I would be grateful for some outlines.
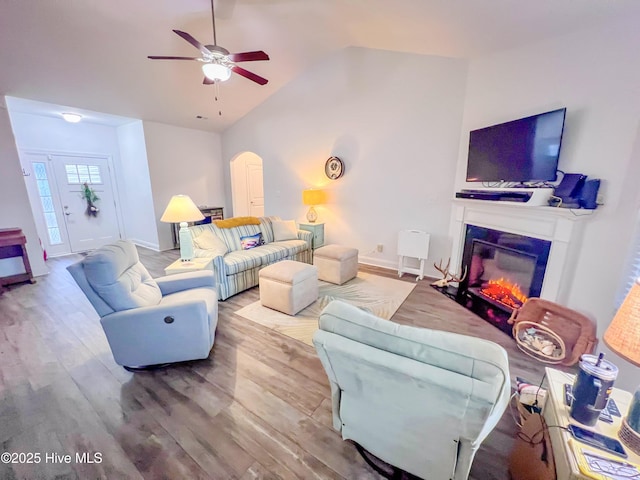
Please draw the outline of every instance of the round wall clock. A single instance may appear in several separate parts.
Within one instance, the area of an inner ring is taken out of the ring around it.
[[[342,161],[338,157],[332,156],[326,161],[325,166],[325,173],[328,178],[334,180],[340,178],[344,173],[344,165]]]

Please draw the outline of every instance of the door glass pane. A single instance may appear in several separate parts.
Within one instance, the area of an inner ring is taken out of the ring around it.
[[[40,196],[43,209],[44,212],[53,212],[54,210],[53,204],[52,197],[48,196]]]
[[[76,165],[65,165],[65,169],[67,177],[67,180],[68,184],[76,184],[80,183],[77,170]]]
[[[42,180],[37,180],[37,185],[38,191],[40,196],[51,196],[51,192],[50,192],[48,180],[44,179]]]
[[[85,183],[90,184],[98,184],[102,183],[100,171],[100,167],[96,165],[72,164],[66,164],[65,169],[67,176],[67,180],[68,184],[81,184]]]
[[[37,187],[41,202],[48,233],[50,245],[61,244],[62,240],[55,212],[46,170],[46,164],[39,162],[32,163],[36,178]],[[67,169],[67,177],[69,174],[69,169]]]
[[[77,169],[80,183],[89,183],[90,179],[88,167],[87,165],[77,165]]]
[[[47,227],[52,228],[57,227],[57,220],[54,212],[46,212],[44,215],[47,226]]]
[[[90,178],[90,183],[95,184],[97,184],[102,183],[99,166],[95,165],[90,165],[88,166]]]
[[[57,228],[48,228],[49,237],[50,241],[50,245],[54,245],[63,243],[61,237],[59,228],[55,227]]]
[[[46,169],[46,167],[44,163],[33,163],[33,166],[36,179],[40,180],[45,179],[47,178]]]

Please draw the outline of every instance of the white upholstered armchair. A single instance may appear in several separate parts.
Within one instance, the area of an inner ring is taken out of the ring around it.
[[[334,300],[322,312],[313,342],[330,381],[334,429],[341,432],[343,439],[351,439],[372,454],[391,465],[423,478],[433,480],[466,480],[475,454],[481,443],[496,425],[508,404],[510,393],[508,358],[505,350],[493,342],[458,334],[400,325],[380,318],[346,303]]]
[[[82,260],[67,268],[101,318],[101,323],[116,362],[128,369],[132,369],[168,363],[207,358],[213,345],[218,313],[217,294],[213,272],[190,272],[153,279],[139,260],[135,244],[121,240],[91,252]]]

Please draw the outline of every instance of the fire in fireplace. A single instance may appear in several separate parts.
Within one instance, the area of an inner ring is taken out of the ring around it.
[[[528,297],[522,292],[518,284],[513,283],[501,277],[499,280],[489,280],[486,285],[476,290],[475,293],[492,302],[497,302],[497,305],[512,309],[516,309],[522,306],[526,301]]]
[[[467,225],[463,254],[462,265],[469,274],[460,282],[456,300],[464,306],[507,333],[511,335],[511,326],[506,323],[513,310],[523,305],[529,297],[536,297],[540,295],[551,243],[547,241],[472,225]]]

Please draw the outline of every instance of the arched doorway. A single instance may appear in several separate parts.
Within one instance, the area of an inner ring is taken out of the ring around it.
[[[230,161],[230,167],[232,191],[233,213],[234,216],[264,216],[264,195],[263,172],[263,165],[262,158],[252,152],[243,152]]]

